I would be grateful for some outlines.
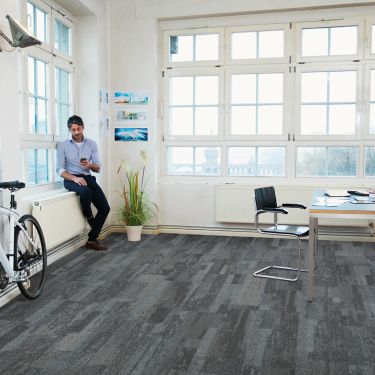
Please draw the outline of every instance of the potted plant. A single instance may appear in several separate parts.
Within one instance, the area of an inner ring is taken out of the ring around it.
[[[147,161],[147,157],[145,152],[141,150],[140,154],[143,160],[143,167],[133,170],[127,160],[122,160],[116,174],[122,175],[123,181],[122,189],[120,193],[122,200],[121,205],[118,211],[118,220],[126,225],[126,230],[129,241],[140,241],[143,225],[155,215],[157,208],[155,204],[151,202],[144,189],[146,184],[145,173],[145,169]]]

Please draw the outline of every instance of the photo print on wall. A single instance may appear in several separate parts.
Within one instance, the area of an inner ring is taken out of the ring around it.
[[[148,128],[115,128],[115,141],[148,141]]]
[[[118,91],[114,93],[114,103],[118,104],[122,104],[143,105],[147,105],[149,102],[149,98],[146,94],[142,93],[129,91],[121,92]]]

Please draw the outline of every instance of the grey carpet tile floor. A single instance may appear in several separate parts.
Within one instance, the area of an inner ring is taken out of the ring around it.
[[[141,242],[129,244],[123,234],[113,234],[104,241],[109,247],[109,251],[97,253],[82,248],[49,266],[46,288],[41,297],[34,301],[29,301],[20,296],[0,309],[0,374],[95,374],[168,375],[199,374],[208,375],[271,374],[277,375],[302,374],[375,375],[375,244],[369,243],[319,241],[316,300],[312,303],[306,302],[306,276],[295,283],[254,278],[251,272],[271,262],[286,264],[296,259],[293,249],[295,242],[283,239],[273,239],[162,234],[157,236],[144,236]]]

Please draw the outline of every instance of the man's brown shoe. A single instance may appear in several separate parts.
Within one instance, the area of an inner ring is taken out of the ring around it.
[[[102,251],[107,250],[107,247],[100,245],[98,241],[88,241],[85,246],[88,249],[90,249],[98,251]]]

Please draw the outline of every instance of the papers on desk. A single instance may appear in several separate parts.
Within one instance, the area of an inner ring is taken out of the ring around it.
[[[332,207],[336,207],[348,201],[348,199],[346,198],[341,198],[323,197],[315,197],[312,202],[312,206],[317,206]]]
[[[369,196],[353,196],[351,200],[350,201],[351,203],[360,204],[375,204],[375,199],[373,198],[369,198]]]
[[[331,197],[348,197],[351,195],[345,190],[327,190],[325,194],[326,196]]]

